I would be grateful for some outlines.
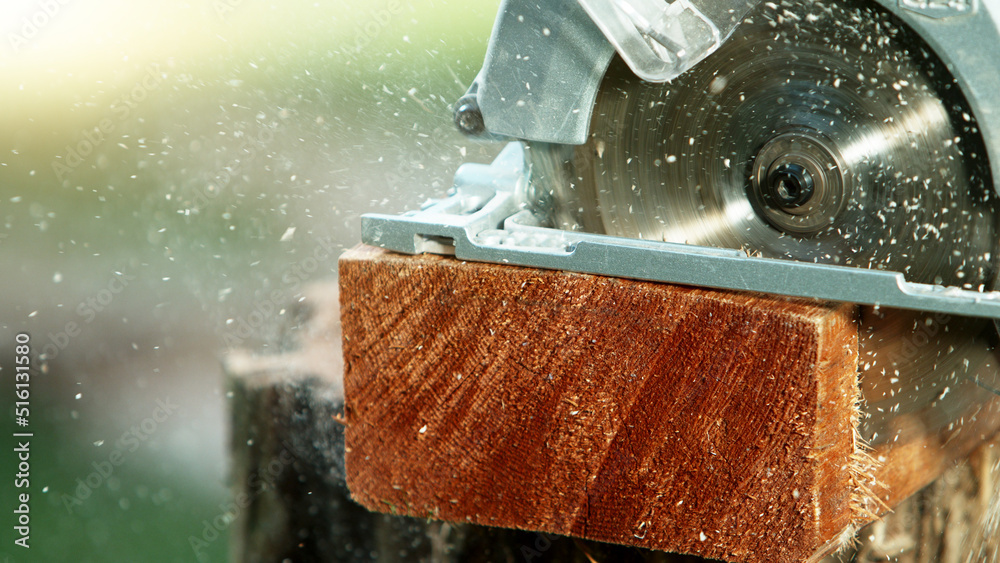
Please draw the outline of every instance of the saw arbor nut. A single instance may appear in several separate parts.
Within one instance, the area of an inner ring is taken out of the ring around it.
[[[818,234],[836,222],[851,196],[850,179],[845,173],[843,158],[828,142],[824,142],[818,132],[800,129],[778,135],[769,141],[753,159],[753,171],[747,195],[756,212],[776,229],[789,235],[808,236]]]
[[[775,167],[769,172],[767,180],[770,192],[770,197],[782,208],[787,210],[796,209],[808,202],[813,194],[815,185],[811,175],[804,166],[793,163],[784,163]]]

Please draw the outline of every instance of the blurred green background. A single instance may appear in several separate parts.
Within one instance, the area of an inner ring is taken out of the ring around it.
[[[450,108],[479,70],[498,3],[427,0],[356,2],[221,0],[158,3],[150,0],[5,0],[0,9],[0,317],[0,403],[3,407],[0,561],[226,561],[228,540],[224,534],[195,554],[190,542],[228,503],[227,406],[219,360],[231,348],[272,351],[285,318],[280,308],[252,322],[273,298],[292,304],[306,280],[336,277],[335,257],[308,275],[295,268],[321,244],[344,250],[359,242],[361,212],[398,212],[444,193],[461,161],[489,162],[500,146],[470,143],[453,129]],[[31,334],[35,363],[31,385],[31,549],[14,547],[14,478],[14,337],[21,330]]]

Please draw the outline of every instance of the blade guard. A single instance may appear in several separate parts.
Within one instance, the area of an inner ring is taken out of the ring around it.
[[[660,0],[503,0],[495,22],[483,66],[456,109],[472,104],[489,138],[503,137],[577,146],[585,142],[598,89],[616,49],[640,77],[660,82],[672,79],[701,61],[725,41],[752,6],[760,0],[676,0],[672,5]]]
[[[746,14],[760,0],[675,0],[669,4],[664,0],[577,0],[619,54],[638,77],[649,82],[668,82],[694,66],[713,52],[727,39]],[[716,18],[709,18],[701,7],[709,10]]]

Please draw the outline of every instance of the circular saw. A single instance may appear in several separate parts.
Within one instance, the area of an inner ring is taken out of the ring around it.
[[[911,428],[927,434],[951,425],[988,399],[999,395],[996,319],[1000,319],[998,181],[1000,174],[1000,62],[985,45],[1000,45],[1000,0],[780,0],[503,0],[482,70],[455,107],[455,125],[471,137],[512,140],[491,165],[466,164],[458,170],[450,196],[402,216],[365,215],[362,224],[364,242],[405,253],[438,252],[467,259],[858,304],[862,393],[869,417],[859,427],[869,441],[898,440]]]
[[[588,140],[562,162],[562,174],[545,186],[561,227],[631,238],[737,249],[756,256],[902,272],[907,280],[984,290],[996,287],[997,208],[985,148],[970,107],[943,64],[913,33],[872,4],[794,0],[757,6],[714,53],[666,85],[640,79],[620,58],[613,61],[597,93]],[[956,410],[996,377],[992,324],[982,320],[867,308],[861,312],[861,361],[868,412],[919,413],[922,424],[937,429],[955,419]],[[867,439],[897,438],[873,419],[863,422]],[[561,152],[539,150],[540,167],[554,168],[549,161]]]

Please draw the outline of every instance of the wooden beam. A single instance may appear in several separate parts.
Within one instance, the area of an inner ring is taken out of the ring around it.
[[[470,263],[434,256],[407,257],[361,247],[341,258],[340,268],[347,416],[347,481],[355,499],[371,510],[555,533],[734,561],[801,561],[878,510],[864,486],[875,466],[858,452],[854,429],[857,419],[857,340],[853,307],[549,271]]]

